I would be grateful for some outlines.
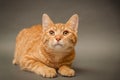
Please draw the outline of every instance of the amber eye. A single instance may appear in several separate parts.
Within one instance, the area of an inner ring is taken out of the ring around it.
[[[65,30],[63,33],[63,35],[66,35],[70,32],[66,30]]]
[[[54,35],[56,33],[52,30],[50,30],[49,33],[50,35]]]

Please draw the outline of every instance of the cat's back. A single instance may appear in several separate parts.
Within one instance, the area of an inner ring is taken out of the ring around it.
[[[20,31],[17,37],[16,38],[16,43],[20,41],[24,41],[23,42],[27,40],[31,41],[39,36],[40,36],[40,34],[42,30],[42,29],[41,25],[34,25],[34,26],[27,28],[24,29]]]
[[[14,57],[13,64],[18,64],[21,58],[25,55],[30,53],[36,43],[37,45],[39,40],[40,41],[42,29],[41,25],[34,25],[34,26],[27,28],[24,29],[19,32],[16,38],[16,46],[15,53]]]
[[[41,25],[35,25],[29,28],[26,28],[20,31],[17,37],[16,38],[16,51],[18,54],[20,50],[21,52],[19,53],[23,53],[32,47],[33,47],[34,44],[39,40],[40,40],[41,36],[40,38],[42,30],[42,29]]]

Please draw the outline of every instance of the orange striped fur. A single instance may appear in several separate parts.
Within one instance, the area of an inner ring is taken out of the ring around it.
[[[55,24],[52,21],[47,14],[43,14],[42,19],[42,25],[35,25],[29,28],[26,28],[21,31],[20,32],[17,37],[16,40],[16,48],[14,57],[13,62],[13,64],[17,64],[20,65],[21,69],[33,72],[44,77],[55,77],[57,74],[56,70],[58,70],[58,74],[59,73],[64,76],[73,76],[75,75],[75,71],[71,68],[71,65],[75,57],[75,52],[74,47],[77,41],[77,37],[78,19],[78,15],[76,14],[71,17],[66,24],[59,23]]]

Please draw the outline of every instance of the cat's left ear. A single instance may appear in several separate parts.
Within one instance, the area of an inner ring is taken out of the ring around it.
[[[78,30],[78,28],[79,18],[77,14],[74,14],[67,22],[66,24],[70,27],[72,28],[70,29],[73,29],[76,33]]]
[[[48,15],[44,13],[42,17],[42,25],[44,30],[48,29],[48,27],[49,27],[54,24],[53,23],[53,22]]]

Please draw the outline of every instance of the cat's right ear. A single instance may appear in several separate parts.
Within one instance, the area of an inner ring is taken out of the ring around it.
[[[44,13],[42,17],[42,26],[45,31],[48,27],[49,27],[53,25],[53,23],[49,16],[48,15]]]

